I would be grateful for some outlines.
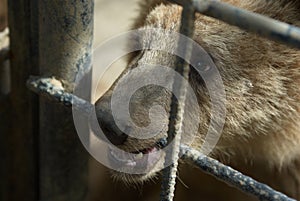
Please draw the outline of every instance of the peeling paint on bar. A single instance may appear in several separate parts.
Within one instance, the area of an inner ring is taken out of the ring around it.
[[[249,194],[251,194],[257,197],[261,200],[268,201],[297,201],[279,192],[274,190],[270,187],[264,184],[260,183],[256,181],[250,177],[246,176],[230,167],[223,164],[214,159],[211,158],[204,155],[200,152],[187,146],[181,145],[181,153],[183,154],[182,159],[190,162],[195,165],[199,168],[206,173],[210,174],[228,184]]]
[[[214,0],[193,0],[193,6],[195,7],[196,11],[205,15],[218,19],[227,23],[238,27],[245,30],[265,37],[272,40],[280,42],[295,48],[300,48],[300,28],[289,24],[278,21],[262,15],[258,14],[236,7],[226,3]],[[183,0],[168,0],[181,5],[185,5],[187,3]]]

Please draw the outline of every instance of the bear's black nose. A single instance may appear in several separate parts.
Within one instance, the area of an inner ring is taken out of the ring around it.
[[[99,123],[102,130],[107,138],[112,144],[116,145],[120,145],[124,144],[124,143],[128,137],[128,135],[127,135],[120,130],[116,124],[111,111],[111,107],[110,100],[111,100],[110,96],[103,96],[97,101],[95,105],[96,109],[97,119]]]

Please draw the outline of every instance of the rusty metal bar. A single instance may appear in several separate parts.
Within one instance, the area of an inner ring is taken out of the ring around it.
[[[245,10],[231,5],[220,1],[212,0],[193,0],[192,3],[196,10],[196,11],[208,16],[218,19],[227,23],[238,27],[245,30],[265,37],[269,39],[277,41],[296,48],[300,48],[300,28],[272,19],[268,17]],[[181,5],[185,5],[185,0],[168,0]]]
[[[39,0],[39,45],[40,75],[43,77],[54,77],[62,82],[63,87],[67,93],[73,93],[76,77],[77,75],[87,74],[85,82],[87,92],[91,84],[91,59],[93,35],[93,26],[94,4],[93,0],[74,0],[70,1],[52,0]],[[75,128],[71,109],[45,97],[40,96],[40,109],[39,164],[40,170],[39,189],[40,199],[57,201],[64,200],[80,201],[85,200],[88,192],[88,163],[89,155],[82,145]],[[86,100],[90,100],[90,93],[85,97],[80,97]],[[82,121],[86,121],[83,117]]]
[[[183,127],[183,116],[184,112],[187,89],[186,83],[181,80],[174,79],[172,89],[172,95],[169,119],[168,132],[167,142],[170,143],[173,141],[172,149],[166,153],[165,159],[165,163],[169,163],[169,160],[172,160],[172,164],[163,170],[163,175],[161,197],[160,199],[163,201],[173,201],[175,188],[176,183],[178,162],[179,156],[181,136]],[[186,55],[184,59],[177,57],[175,65],[175,69],[185,80],[189,80],[189,75],[190,69],[189,65],[186,61],[190,59],[192,52],[192,44],[190,41],[182,42],[180,37],[178,44],[178,50],[184,54],[181,55]],[[190,0],[184,2],[181,19],[180,33],[188,37],[193,38],[194,28],[195,11],[192,5]],[[178,101],[174,94],[179,94]]]
[[[70,93],[67,93],[63,87],[62,88],[62,83],[54,78],[44,78],[33,76],[32,76],[28,79],[27,83],[27,87],[31,90],[36,93],[44,96],[51,100],[49,101],[56,101],[63,104],[65,106],[70,108],[73,107],[77,109],[85,116],[90,116],[91,112],[93,111],[94,105],[93,105],[87,101],[76,96]]]
[[[203,171],[232,186],[243,191],[243,192],[254,195],[261,200],[268,201],[297,201],[279,192],[274,190],[268,186],[264,184],[260,183],[256,181],[250,177],[246,176],[239,172],[221,163],[214,159],[208,157],[204,155],[200,152],[196,150],[186,146],[182,145],[181,147],[182,159],[190,162],[195,165]]]

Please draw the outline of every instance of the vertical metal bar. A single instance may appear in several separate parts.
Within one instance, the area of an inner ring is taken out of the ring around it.
[[[94,4],[93,0],[72,0],[68,1],[54,0],[39,0],[39,36],[40,68],[41,76],[53,76],[58,80],[62,82],[66,92],[72,93],[75,80],[78,73],[91,72],[91,57],[93,34],[93,12]],[[85,199],[87,193],[88,159],[88,154],[81,143],[75,129],[71,110],[56,102],[43,97],[40,97],[40,142],[40,199],[57,201],[64,200],[81,201]],[[87,78],[86,82],[89,86],[91,80]],[[91,97],[80,97],[89,100]]]
[[[14,0],[8,2],[8,16],[11,42],[10,43],[11,58],[10,63],[11,71],[10,114],[11,118],[6,120],[10,123],[10,130],[5,133],[1,133],[1,135],[7,135],[9,152],[8,159],[3,165],[7,165],[8,170],[7,174],[9,179],[6,192],[7,200],[23,200],[34,201],[38,199],[37,188],[38,184],[37,163],[37,159],[36,155],[37,151],[38,111],[38,98],[26,88],[26,82],[29,75],[38,73],[37,52],[36,48],[37,40],[37,23],[35,23],[37,16],[36,4],[39,0]]]
[[[169,118],[168,137],[167,142],[169,143],[174,139],[174,143],[171,151],[166,154],[165,161],[172,159],[173,164],[164,169],[163,173],[162,188],[161,201],[169,201],[173,200],[174,196],[175,187],[176,181],[176,177],[179,155],[181,136],[182,133],[183,119],[187,87],[185,83],[175,79],[172,88],[173,92],[172,96],[170,114]],[[191,0],[187,0],[183,6],[183,9],[181,19],[180,33],[187,36],[187,37],[193,38],[194,27],[195,11],[192,5]],[[189,65],[186,61],[191,57],[192,51],[192,45],[190,41],[182,42],[180,38],[177,47],[185,56],[184,60],[181,58],[177,58],[175,65],[175,70],[183,76],[187,81],[189,78],[189,74],[190,70]],[[179,94],[178,102],[174,94]]]

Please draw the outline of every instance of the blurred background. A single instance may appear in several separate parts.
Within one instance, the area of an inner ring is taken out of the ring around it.
[[[0,0],[0,31],[2,31],[7,25],[7,21],[6,17],[7,19],[6,15],[7,17],[7,11],[6,6],[7,8],[7,4],[6,0]]]

